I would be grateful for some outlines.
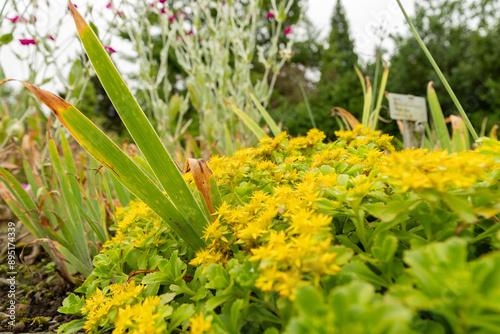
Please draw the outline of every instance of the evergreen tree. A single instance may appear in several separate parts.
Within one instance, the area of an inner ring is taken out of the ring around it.
[[[336,127],[336,122],[330,116],[333,107],[341,107],[347,110],[359,118],[362,114],[363,98],[363,93],[356,73],[354,67],[358,62],[358,57],[354,50],[354,43],[350,36],[349,27],[344,8],[340,0],[337,0],[331,22],[331,29],[328,41],[328,48],[324,51],[321,64],[321,78],[316,91],[317,97],[314,101],[313,106],[313,111],[316,118],[323,124],[327,126],[326,132],[331,136]]]

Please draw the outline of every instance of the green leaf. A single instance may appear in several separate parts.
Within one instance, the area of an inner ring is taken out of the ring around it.
[[[432,116],[436,130],[438,142],[439,142],[441,149],[446,150],[450,153],[453,153],[450,137],[447,126],[445,122],[444,115],[439,102],[436,92],[433,87],[433,82],[429,82],[427,93],[428,95],[428,100]]]
[[[224,101],[240,118],[244,123],[254,134],[259,140],[263,138],[268,137],[267,136],[264,131],[260,128],[260,126],[241,110],[228,101],[224,99]]]
[[[362,123],[365,127],[369,125],[369,121],[370,117],[371,107],[373,96],[373,90],[369,79],[367,76],[366,81],[366,86],[367,88],[366,93],[364,97],[364,104],[362,118]]]
[[[85,298],[76,295],[72,293],[70,295],[63,300],[63,306],[58,309],[58,312],[65,314],[72,314],[81,315],[81,309],[85,304]]]
[[[231,283],[231,279],[229,274],[225,268],[220,264],[210,264],[206,269],[206,275],[209,281],[206,286],[207,288],[212,289],[224,289],[228,287]]]
[[[476,216],[472,207],[468,201],[458,196],[453,195],[449,193],[443,193],[442,195],[443,201],[447,204],[449,208],[459,216],[461,220],[467,223],[472,223],[477,220]]]
[[[352,273],[360,279],[375,285],[385,287],[389,287],[389,283],[384,279],[376,274],[371,270],[363,263],[348,263],[343,267],[342,273]]]
[[[377,127],[378,119],[380,112],[388,79],[389,72],[389,68],[387,63],[386,61],[382,59],[384,61],[385,65],[384,70],[381,81],[381,85],[379,91],[377,102],[375,109],[371,117],[372,118],[370,124],[371,128],[376,131]]]
[[[79,320],[74,320],[70,322],[66,323],[62,325],[57,329],[57,333],[68,334],[72,333],[76,333],[82,330],[85,324],[86,320],[84,319],[77,319]]]
[[[167,333],[171,333],[173,331],[185,321],[192,317],[195,313],[194,305],[190,304],[182,304],[178,308],[177,307],[173,313],[171,318],[167,329]]]
[[[304,313],[313,316],[317,314],[324,306],[324,300],[322,296],[314,287],[310,286],[302,286],[297,290],[296,297],[296,304],[299,309]]]
[[[374,241],[374,243],[371,249],[373,256],[378,259],[383,263],[389,263],[393,259],[398,247],[398,239],[394,236],[387,232],[382,233],[378,234]]]
[[[281,133],[281,131],[278,126],[269,114],[260,103],[252,93],[249,93],[250,96],[252,100],[255,104],[257,108],[265,120],[268,126],[270,127],[271,131],[275,137],[279,136]]]
[[[12,33],[8,33],[1,36],[0,37],[0,43],[1,45],[5,45],[9,43],[13,40],[13,35]]]

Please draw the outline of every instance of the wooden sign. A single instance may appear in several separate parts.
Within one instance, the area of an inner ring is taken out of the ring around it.
[[[426,99],[422,97],[418,97],[410,95],[405,95],[390,93],[389,96],[389,101],[390,115],[392,119],[407,121],[422,122],[427,122],[427,110]]]

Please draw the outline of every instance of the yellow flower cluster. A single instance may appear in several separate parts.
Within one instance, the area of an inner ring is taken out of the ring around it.
[[[117,312],[117,310],[136,301],[137,297],[143,292],[144,286],[140,285],[136,286],[133,280],[132,282],[123,285],[117,284],[111,284],[107,293],[104,292],[98,288],[95,291],[90,297],[86,299],[85,304],[81,310],[82,314],[85,315],[87,320],[84,327],[87,332],[90,332],[100,326],[104,326],[108,320],[108,315],[112,312]]]
[[[317,130],[311,130],[306,137],[295,138],[287,141],[285,134],[273,139],[267,138],[261,141],[259,149],[238,150],[233,158],[219,158],[210,162],[212,168],[222,189],[229,183],[239,184],[253,181],[263,185],[263,190],[255,190],[246,198],[240,199],[240,205],[232,205],[225,202],[218,208],[216,220],[208,225],[205,230],[204,239],[212,241],[209,248],[199,251],[190,263],[195,266],[220,262],[225,263],[232,258],[232,249],[236,246],[251,256],[250,261],[260,262],[261,276],[255,285],[264,291],[277,290],[282,296],[293,299],[295,292],[300,285],[313,283],[318,284],[323,275],[336,273],[341,269],[335,264],[336,254],[331,252],[332,240],[329,233],[331,218],[316,212],[314,204],[323,189],[336,184],[338,175],[330,171],[310,170],[311,160],[316,162],[315,167],[319,167],[322,160],[326,166],[330,161],[326,161],[322,156],[314,155],[325,135]],[[347,155],[348,151],[342,148],[331,147],[333,154]],[[227,171],[237,165],[241,166],[240,172]],[[286,158],[277,156],[278,152],[284,154]],[[303,150],[310,150],[307,155]],[[279,166],[276,162],[282,161]]]
[[[126,211],[122,207],[118,207],[116,211],[117,223],[117,231],[114,237],[105,242],[103,246],[103,251],[114,247],[118,244],[123,243],[126,239],[133,240],[132,244],[138,248],[146,247],[151,243],[158,245],[161,241],[162,236],[157,230],[164,226],[162,221],[145,203],[138,201],[131,201],[129,207]],[[149,232],[145,232],[147,224],[153,224],[153,228],[149,228]]]
[[[487,177],[487,173],[499,167],[492,159],[475,151],[465,151],[454,154],[448,154],[447,151],[430,151],[423,149],[407,150],[392,153],[384,158],[379,165],[383,177],[391,184],[400,187],[402,191],[432,189],[441,192],[447,191],[453,189],[461,189],[470,187],[475,184],[478,180],[483,180]]]
[[[190,333],[193,334],[201,334],[206,333],[210,330],[212,326],[211,322],[212,318],[212,316],[205,318],[202,312],[189,319],[190,323]]]
[[[354,147],[358,147],[362,145],[368,145],[372,143],[376,144],[377,148],[383,150],[394,151],[394,146],[390,143],[393,137],[386,134],[381,134],[381,131],[374,131],[369,127],[364,127],[360,124],[351,131],[336,131],[335,134],[339,141],[344,142],[349,146]]]
[[[161,312],[160,308],[161,298],[160,296],[156,296],[152,297],[148,297],[143,301],[132,306],[128,305],[118,310],[118,315],[115,321],[115,328],[112,333],[117,334],[131,333],[132,334],[160,334],[166,332],[166,323],[164,320],[165,312]]]

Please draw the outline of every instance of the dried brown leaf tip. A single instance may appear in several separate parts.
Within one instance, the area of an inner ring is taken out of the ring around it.
[[[213,215],[213,209],[211,196],[210,191],[210,182],[209,180],[213,175],[206,162],[202,159],[193,159],[191,158],[186,160],[185,173],[190,171],[193,176],[194,181],[197,188],[203,197],[208,208],[210,214]]]
[[[76,27],[79,34],[83,32],[88,26],[88,25],[84,19],[80,14],[74,5],[73,5],[71,1],[68,1],[68,8],[70,11],[72,15],[75,22]]]
[[[66,110],[72,106],[70,104],[60,97],[50,92],[43,90],[38,87],[27,82],[22,81],[13,79],[7,79],[0,82],[0,87],[4,83],[10,81],[17,81],[23,84],[27,88],[42,102],[59,118],[61,112]]]

